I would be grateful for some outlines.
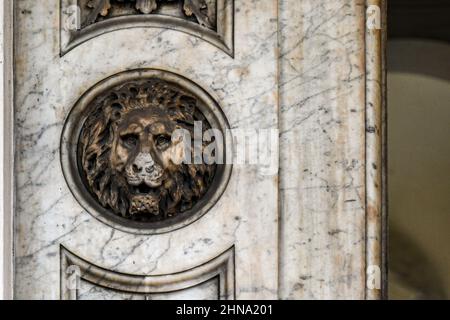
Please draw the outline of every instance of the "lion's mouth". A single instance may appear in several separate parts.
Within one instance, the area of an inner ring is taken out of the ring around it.
[[[131,188],[131,193],[137,195],[143,195],[148,194],[154,189],[153,187],[148,185],[144,182],[142,182],[142,183],[136,186],[130,186]]]

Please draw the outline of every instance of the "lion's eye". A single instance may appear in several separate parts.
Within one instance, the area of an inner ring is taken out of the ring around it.
[[[170,137],[164,135],[160,135],[156,138],[155,142],[157,147],[161,149],[163,149],[167,148],[170,144]]]
[[[122,140],[127,146],[132,147],[136,146],[138,141],[138,137],[136,135],[132,134],[128,134],[124,136],[123,135]]]

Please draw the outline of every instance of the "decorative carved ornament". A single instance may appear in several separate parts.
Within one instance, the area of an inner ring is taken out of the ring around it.
[[[82,129],[79,144],[79,158],[83,176],[86,180],[89,190],[104,207],[125,218],[147,222],[160,221],[182,213],[192,208],[195,203],[205,195],[213,180],[216,168],[216,164],[173,164],[176,156],[184,151],[183,144],[171,141],[173,132],[178,129],[187,129],[194,138],[194,121],[201,121],[203,130],[210,129],[210,125],[198,110],[196,98],[176,85],[159,79],[147,79],[127,82],[111,89],[98,96],[88,107],[91,111]],[[189,152],[193,154],[193,141]]]
[[[127,227],[162,232],[187,224],[204,214],[218,199],[226,186],[230,168],[220,164],[191,161],[181,161],[186,155],[194,161],[195,155],[194,148],[206,148],[206,141],[199,145],[194,143],[194,122],[201,125],[201,134],[212,127],[224,132],[227,125],[216,103],[202,90],[187,80],[168,72],[150,69],[122,73],[99,85],[83,97],[75,107],[68,119],[63,137],[62,160],[65,176],[75,196],[89,212],[101,217],[103,221],[117,222]],[[172,135],[176,131],[187,133],[189,141],[184,141],[181,136]]]
[[[61,300],[78,300],[79,294],[80,282],[85,281],[95,286],[125,293],[144,296],[144,299],[151,300],[153,295],[175,292],[192,289],[200,286],[205,282],[217,279],[217,296],[213,299],[222,300],[234,300],[235,296],[235,254],[234,247],[230,248],[216,257],[196,267],[178,273],[148,276],[148,275],[125,274],[117,272],[100,267],[82,258],[62,246],[60,248],[61,260],[61,264],[60,268],[61,272]]]
[[[234,31],[234,0],[61,0],[61,54],[63,55],[72,49],[90,39],[106,33],[126,28],[162,28],[176,30],[202,39],[214,45],[232,56],[234,52]]]
[[[83,26],[86,26],[101,20],[120,15],[135,14],[150,14],[154,12],[160,7],[166,5],[172,5],[172,11],[178,11],[178,15],[182,17],[182,10],[186,18],[189,17],[194,17],[199,24],[210,29],[215,29],[216,24],[215,17],[216,1],[206,0],[83,0],[87,1],[86,6],[88,9],[87,15],[83,22]]]

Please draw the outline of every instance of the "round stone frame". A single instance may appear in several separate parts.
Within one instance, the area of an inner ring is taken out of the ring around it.
[[[232,164],[217,164],[214,180],[205,195],[189,210],[170,219],[156,222],[139,222],[120,217],[102,206],[98,202],[87,188],[80,174],[77,157],[79,137],[85,121],[89,114],[88,107],[91,101],[100,94],[121,84],[130,81],[148,78],[155,78],[176,84],[190,92],[200,100],[199,109],[208,121],[212,128],[218,129],[223,133],[224,143],[224,159],[226,159],[227,147],[231,146],[232,140],[229,136],[229,124],[219,104],[202,88],[190,80],[180,75],[168,71],[157,69],[136,69],[115,74],[101,81],[86,91],[73,106],[65,122],[62,134],[60,152],[62,169],[66,181],[74,197],[86,211],[103,223],[113,228],[129,233],[146,235],[167,233],[189,225],[203,216],[215,205],[225,190],[231,175],[232,169]]]

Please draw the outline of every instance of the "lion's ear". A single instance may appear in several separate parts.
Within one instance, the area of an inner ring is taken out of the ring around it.
[[[185,123],[190,125],[194,125],[194,119],[193,115],[190,114],[185,112],[178,107],[172,107],[174,108],[169,108],[169,117],[172,121]]]
[[[169,106],[169,116],[173,121],[182,122],[192,125],[194,124],[194,114],[196,106],[197,101],[193,98],[188,96],[182,95],[176,101],[173,105]]]
[[[103,109],[103,114],[105,118],[105,122],[114,121],[116,121],[121,118],[123,107],[121,104],[116,102],[117,103],[107,104]]]

